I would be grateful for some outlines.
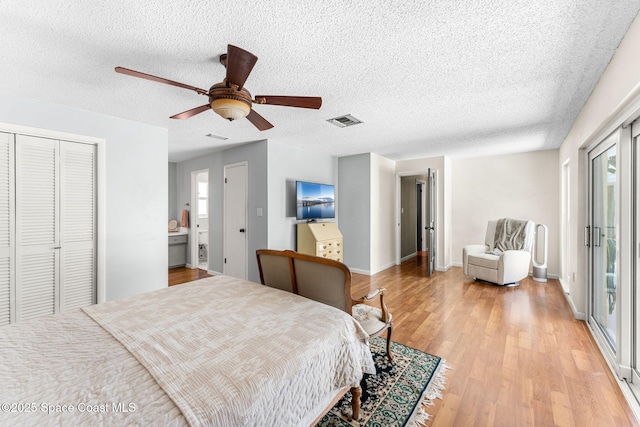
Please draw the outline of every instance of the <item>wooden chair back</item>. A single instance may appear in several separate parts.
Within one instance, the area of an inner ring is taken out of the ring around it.
[[[351,273],[346,265],[334,260],[303,254],[288,250],[283,251],[264,249],[256,251],[261,283],[267,286],[295,293],[307,298],[330,305],[351,314],[352,299],[351,294]]]

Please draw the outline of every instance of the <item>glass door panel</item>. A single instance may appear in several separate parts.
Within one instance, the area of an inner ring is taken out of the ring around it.
[[[592,319],[615,354],[617,347],[617,317],[616,290],[617,278],[616,255],[618,245],[617,232],[618,217],[617,208],[617,188],[618,182],[615,144],[591,160],[592,210],[592,233],[591,270]]]

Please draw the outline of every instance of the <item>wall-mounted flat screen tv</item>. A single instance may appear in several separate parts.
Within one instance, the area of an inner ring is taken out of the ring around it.
[[[296,181],[296,188],[297,210],[296,218],[299,220],[311,220],[335,218],[335,194],[334,185],[322,184],[300,181]]]

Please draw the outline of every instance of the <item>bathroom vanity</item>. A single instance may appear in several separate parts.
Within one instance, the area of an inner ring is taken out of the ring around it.
[[[168,232],[168,260],[169,268],[183,266],[185,266],[187,262],[187,253],[188,235],[187,231],[180,231],[176,232]]]

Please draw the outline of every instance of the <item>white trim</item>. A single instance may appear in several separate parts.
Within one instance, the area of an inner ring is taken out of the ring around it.
[[[393,267],[397,265],[395,262],[391,262],[373,271],[370,275],[376,274],[385,270],[389,268]]]
[[[356,268],[349,268],[349,270],[353,273],[365,275],[371,276],[372,275],[370,271]]]
[[[564,275],[567,280],[570,276],[571,256],[572,243],[570,214],[571,210],[571,163],[569,157],[561,164],[560,175],[561,180],[560,203],[560,270],[559,278],[562,279]],[[563,281],[562,286],[567,292],[570,288],[569,283]]]
[[[563,292],[565,298],[568,303],[573,314],[575,319],[585,321],[586,324],[586,314],[587,313],[578,311],[571,298],[570,294]]]
[[[413,253],[401,258],[400,263],[402,263],[412,258],[417,257],[417,253],[415,252]],[[398,265],[397,263],[393,265]]]
[[[640,404],[637,399],[631,388],[630,384],[623,380],[619,378],[614,368],[611,364],[608,358],[604,357],[606,363],[614,377],[615,380],[624,396],[627,403],[637,422],[640,422]],[[601,353],[601,354],[605,354],[599,340],[595,335],[593,330],[589,324],[585,322],[590,333]]]
[[[56,139],[79,143],[91,144],[96,145],[96,183],[97,187],[96,202],[96,240],[96,302],[101,303],[106,301],[106,237],[107,233],[106,228],[106,140],[101,138],[52,130],[8,123],[0,122],[0,132],[12,133],[45,138]]]
[[[436,266],[435,269],[436,271],[445,272],[447,271],[455,265],[453,262],[452,262],[445,266]],[[458,266],[462,267],[462,263]]]
[[[197,268],[199,261],[198,255],[199,251],[199,240],[197,222],[198,224],[198,213],[197,215],[198,205],[197,176],[202,173],[206,173],[208,181],[209,183],[209,168],[191,171],[190,203],[189,210],[190,214],[189,235],[189,241],[190,257],[188,261],[190,261],[187,265],[196,266],[188,268]]]
[[[586,148],[603,140],[621,126],[626,128],[640,116],[640,82],[634,86],[634,87],[617,106],[613,109],[609,115],[602,120],[600,125],[593,131],[579,148]]]
[[[214,270],[207,270],[207,273],[215,276],[220,275],[225,275],[221,272],[218,272]]]
[[[440,243],[439,234],[440,227],[444,225],[440,223],[441,219],[439,213],[439,203],[438,199],[440,194],[439,185],[439,170],[434,168],[428,168],[428,170],[422,171],[396,172],[396,233],[395,237],[396,243],[396,265],[401,264],[401,207],[401,178],[410,176],[427,175],[429,171],[434,172],[436,194],[434,198],[435,199],[436,207],[434,212],[435,236],[435,245],[437,249]],[[445,257],[436,250],[436,263],[437,261],[439,256]],[[437,263],[434,270],[440,271]]]

